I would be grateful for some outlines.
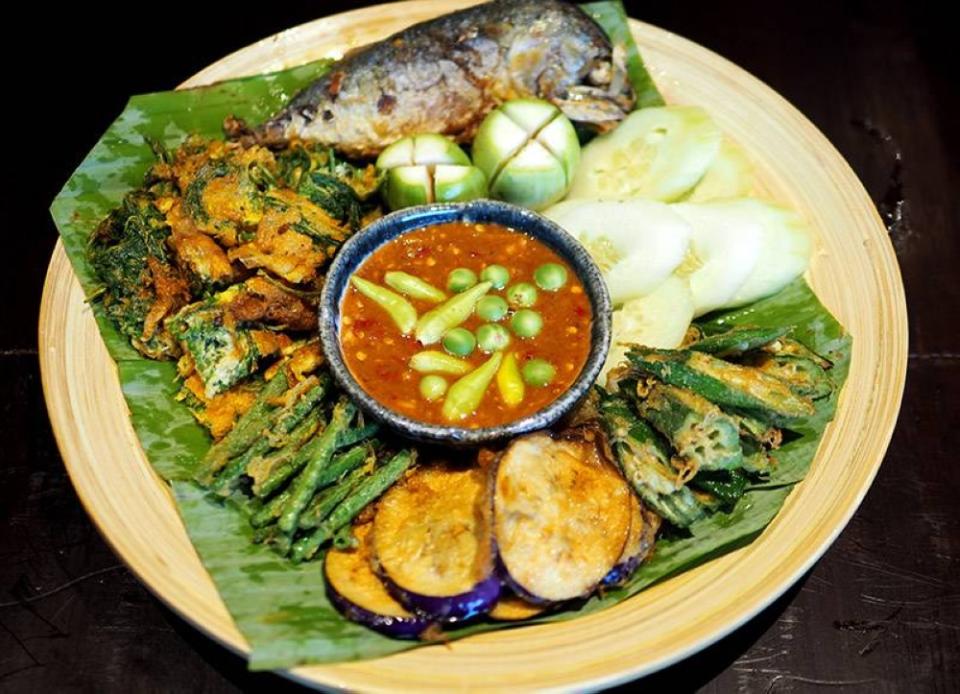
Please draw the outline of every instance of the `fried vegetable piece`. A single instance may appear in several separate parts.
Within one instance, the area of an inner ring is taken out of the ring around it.
[[[579,598],[592,592],[619,560],[628,537],[631,517],[630,489],[599,446],[599,437],[590,429],[572,431],[560,439],[541,432],[514,439],[504,452],[496,467],[494,483],[494,534],[500,558],[508,582],[515,592],[532,602],[547,603]]]
[[[334,549],[327,553],[324,564],[324,574],[331,602],[348,618],[394,638],[417,638],[429,625],[429,620],[409,612],[392,597],[372,568],[372,523],[356,525],[352,530],[354,547],[348,550]]]
[[[226,436],[209,448],[195,477],[202,484],[209,484],[213,480],[213,475],[223,467],[230,459],[243,453],[259,438],[269,425],[270,413],[279,406],[279,398],[287,388],[288,381],[285,373],[281,371],[261,389],[255,401]]]
[[[136,191],[126,196],[121,205],[99,224],[90,239],[88,258],[103,285],[102,304],[105,311],[138,352],[154,359],[170,359],[178,357],[181,351],[176,340],[164,327],[163,320],[190,301],[189,283],[173,262],[166,243],[170,230],[162,214],[155,205],[153,196],[143,191]]]
[[[298,526],[300,516],[318,489],[321,473],[330,461],[335,450],[338,436],[348,427],[356,413],[356,406],[347,400],[341,399],[334,408],[329,423],[318,439],[319,443],[316,452],[307,464],[303,472],[293,483],[291,495],[278,520],[279,529],[290,536]]]
[[[329,541],[343,527],[353,521],[368,505],[382,494],[406,473],[416,463],[416,449],[411,449],[399,452],[359,484],[352,494],[342,501],[313,532],[297,541],[292,547],[292,559],[297,562],[312,558],[323,544]]]
[[[799,341],[789,338],[783,337],[764,346],[763,350],[771,354],[782,356],[792,356],[805,358],[812,361],[825,370],[829,369],[834,365],[830,360],[818,354]]]
[[[179,341],[183,352],[187,355],[204,386],[204,396],[211,398],[227,390],[254,373],[262,359],[279,354],[293,343],[291,338],[278,329],[306,331],[316,326],[316,312],[312,306],[299,297],[264,278],[252,278],[246,282],[233,286],[204,301],[185,307],[169,321],[168,328]]]
[[[812,415],[815,411],[812,401],[808,398],[795,394],[786,383],[755,368],[729,363],[701,352],[649,349],[636,346],[627,351],[628,360],[636,370],[656,377],[670,385],[686,388],[716,404],[745,410],[762,419],[778,423]]]
[[[691,391],[663,384],[655,384],[644,399],[640,402],[639,413],[669,440],[683,462],[675,467],[682,469],[683,481],[690,479],[701,470],[728,470],[741,465],[743,457],[739,439],[739,428],[736,421],[706,399]]]
[[[495,554],[492,534],[488,471],[482,467],[437,462],[419,467],[388,491],[378,504],[374,520],[373,547],[377,570],[400,601],[408,608],[442,622],[457,622],[488,612],[500,594],[500,580],[495,571]]]
[[[618,395],[611,395],[604,398],[599,405],[602,423],[617,463],[626,479],[640,498],[665,520],[679,528],[684,528],[704,516],[704,511],[688,488],[679,484],[676,473],[670,466],[668,446],[652,428],[635,414],[626,398]]]
[[[691,343],[686,348],[695,351],[708,353],[721,358],[741,355],[746,352],[760,348],[776,340],[786,334],[791,328],[781,328],[735,327],[729,331],[708,336]]]
[[[827,372],[814,361],[805,357],[786,355],[766,355],[749,360],[750,364],[764,373],[777,378],[787,384],[793,392],[800,396],[807,397],[816,400],[830,395],[833,391],[834,385]]]

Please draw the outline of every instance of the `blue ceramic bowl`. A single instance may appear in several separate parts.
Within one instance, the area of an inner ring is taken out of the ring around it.
[[[497,201],[480,200],[458,204],[434,204],[404,209],[382,217],[351,238],[341,247],[329,269],[321,297],[320,312],[320,331],[323,349],[331,372],[342,388],[366,411],[403,435],[421,441],[459,446],[478,445],[548,427],[557,421],[585,396],[597,377],[608,353],[611,336],[611,301],[599,269],[579,242],[551,221],[529,210]],[[480,428],[470,428],[427,423],[413,419],[388,408],[370,396],[353,377],[345,363],[340,344],[340,307],[350,277],[378,247],[406,233],[425,227],[447,222],[496,223],[530,235],[549,246],[569,263],[583,284],[592,306],[593,317],[590,353],[581,372],[568,391],[546,407],[530,415],[499,426]]]

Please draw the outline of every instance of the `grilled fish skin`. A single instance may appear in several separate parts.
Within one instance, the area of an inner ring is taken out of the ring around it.
[[[557,0],[497,0],[419,23],[381,41],[353,51],[334,65],[331,71],[298,94],[285,109],[255,131],[255,138],[266,144],[278,144],[294,138],[318,141],[352,157],[372,157],[400,137],[425,132],[445,134],[460,142],[470,140],[486,113],[507,99],[535,96],[553,102],[572,120],[592,125],[602,131],[614,127],[632,108],[636,100],[620,56],[616,56],[603,30],[575,5]]]

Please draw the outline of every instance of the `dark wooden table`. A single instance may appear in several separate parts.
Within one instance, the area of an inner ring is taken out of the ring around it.
[[[652,690],[757,691],[957,691],[960,687],[960,287],[960,174],[960,109],[957,74],[949,66],[958,42],[952,22],[913,2],[861,2],[631,3],[631,14],[692,39],[728,57],[771,85],[814,121],[844,155],[893,224],[892,231],[906,286],[911,322],[911,352],[904,405],[889,453],[862,507],[828,553],[794,588],[757,618],[711,648],[641,683]],[[45,209],[68,175],[133,93],[167,89],[224,54],[291,25],[364,3],[290,2],[248,9],[221,5],[202,10],[183,2],[130,5],[124,26],[115,26],[88,4],[65,10],[37,2],[33,17],[9,21],[5,32],[12,54],[5,57],[0,244],[3,250],[0,338],[0,691],[223,691],[293,687],[276,676],[247,674],[245,665],[169,611],[132,577],[91,525],[71,487],[52,436],[41,392],[35,330],[43,276],[57,234]]]

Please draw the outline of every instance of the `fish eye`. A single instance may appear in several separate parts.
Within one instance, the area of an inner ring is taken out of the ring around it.
[[[600,86],[608,84],[612,81],[613,73],[613,67],[611,61],[607,60],[599,60],[593,65],[588,75],[588,79],[591,84],[596,86]]]

